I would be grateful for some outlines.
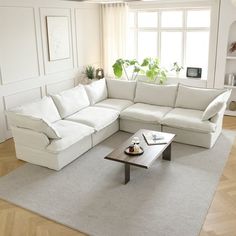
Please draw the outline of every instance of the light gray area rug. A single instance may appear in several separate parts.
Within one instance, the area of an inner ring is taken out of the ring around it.
[[[225,163],[228,157],[235,136],[234,132],[223,132],[213,149],[208,149],[174,143],[172,151],[172,161],[157,160],[150,169],[131,168],[131,180],[127,185],[123,185],[124,177],[124,166],[120,163],[102,159],[116,146],[123,142],[130,134],[119,132],[114,135],[85,154],[62,170],[58,172],[30,164],[26,164],[0,179],[0,198],[1,198],[68,226],[91,235],[108,236],[181,236],[197,236],[203,223]]]

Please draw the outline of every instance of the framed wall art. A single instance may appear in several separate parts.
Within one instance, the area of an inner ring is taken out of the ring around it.
[[[69,26],[69,21],[67,16],[46,16],[47,31],[48,43],[48,47],[49,61],[61,60],[66,59],[70,57],[70,47]]]

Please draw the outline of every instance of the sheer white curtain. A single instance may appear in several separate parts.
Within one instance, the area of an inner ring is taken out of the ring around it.
[[[126,45],[127,31],[128,7],[126,3],[112,3],[108,4],[102,4],[101,7],[102,24],[103,52],[103,65],[106,75],[113,75],[112,66],[116,60],[116,59],[120,58],[124,58],[126,55]]]

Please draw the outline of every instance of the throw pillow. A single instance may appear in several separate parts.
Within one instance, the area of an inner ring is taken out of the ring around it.
[[[92,84],[86,85],[84,86],[88,95],[90,102],[91,105],[93,105],[101,101],[106,99],[107,97],[107,91],[106,80],[104,79],[100,79],[100,80],[90,83]]]
[[[208,120],[215,116],[224,106],[229,98],[231,93],[231,90],[229,90],[225,92],[216,97],[207,107],[204,112],[202,116],[202,119],[203,121]]]

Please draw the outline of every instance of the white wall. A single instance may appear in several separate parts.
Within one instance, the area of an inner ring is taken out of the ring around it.
[[[67,1],[25,0],[20,1],[14,0],[1,0],[0,3],[0,143],[11,136],[11,135],[4,112],[5,110],[21,104],[37,100],[50,93],[54,93],[66,89],[73,87],[77,84],[80,73],[84,66],[90,64],[95,64],[99,66],[101,64],[100,57],[100,31],[99,6],[95,4],[81,3]],[[44,17],[49,16],[68,16],[69,22],[70,57],[66,59],[54,61],[49,61],[46,25],[46,18]]]

